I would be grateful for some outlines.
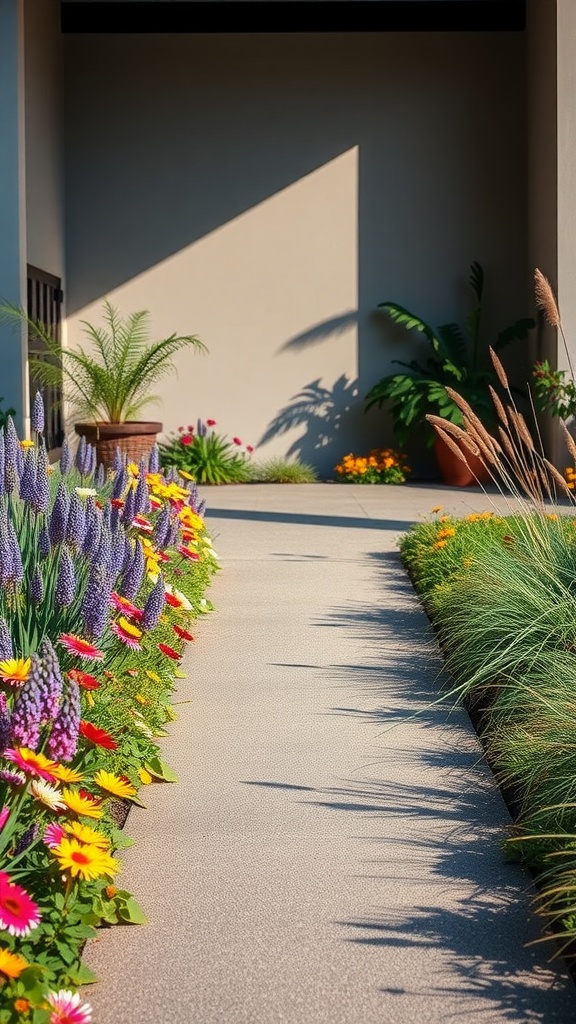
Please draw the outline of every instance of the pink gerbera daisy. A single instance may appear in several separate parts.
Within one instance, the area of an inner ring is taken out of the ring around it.
[[[40,923],[41,915],[38,906],[33,902],[26,891],[21,887],[11,882],[10,876],[4,872],[0,872],[0,928],[8,931],[13,936],[26,936]]]
[[[46,826],[43,838],[43,842],[50,848],[58,846],[61,840],[66,835],[64,828],[59,824],[54,822]]]
[[[62,989],[57,992],[49,992],[47,1001],[52,1011],[49,1020],[49,1024],[92,1024],[92,1006],[88,1003],[81,1003],[81,997],[79,993],[72,993],[71,991]]]
[[[139,622],[142,618],[144,612],[126,598],[114,591],[113,591],[110,598],[110,603],[118,610]]]
[[[58,640],[68,651],[88,660],[103,660],[105,654],[86,640],[73,634],[61,633]]]
[[[141,650],[141,646],[138,641],[138,637],[131,635],[129,631],[118,622],[113,622],[110,627],[113,633],[127,646],[134,650],[139,651]]]
[[[10,807],[5,805],[0,813],[0,832],[4,827],[10,814]]]
[[[55,781],[55,776],[52,772],[57,766],[57,762],[49,760],[45,755],[40,752],[35,752],[26,747],[13,748],[4,751],[2,756],[16,765],[18,769],[29,775],[43,779],[49,782]]]

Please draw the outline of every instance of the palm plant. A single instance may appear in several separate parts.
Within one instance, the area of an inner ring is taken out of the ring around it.
[[[122,423],[138,419],[143,408],[160,400],[150,391],[160,379],[173,370],[173,357],[181,349],[190,346],[197,351],[206,351],[204,344],[195,336],[174,334],[157,341],[150,341],[150,315],[148,311],[135,312],[124,318],[109,301],[105,299],[103,312],[104,326],[99,327],[82,320],[84,331],[91,347],[62,348],[41,322],[31,319],[18,305],[4,304],[0,310],[0,320],[25,322],[30,336],[40,340],[44,349],[42,356],[31,356],[35,379],[40,385],[59,389],[64,384],[66,400],[80,418],[93,422]]]

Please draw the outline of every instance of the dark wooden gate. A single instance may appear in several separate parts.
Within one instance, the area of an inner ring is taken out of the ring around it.
[[[61,339],[61,315],[63,295],[59,278],[28,264],[27,271],[27,310],[30,318],[41,322],[47,331],[60,343]],[[29,379],[29,391],[31,404],[37,390],[42,390],[46,416],[45,438],[48,449],[60,448],[64,435],[61,405],[62,397],[62,386],[49,388],[41,385],[35,380],[33,368],[30,364]],[[42,341],[36,336],[28,337],[28,354],[43,359],[49,359]]]

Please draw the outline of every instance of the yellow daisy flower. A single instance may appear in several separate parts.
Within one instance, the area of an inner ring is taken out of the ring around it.
[[[67,833],[80,842],[99,847],[103,849],[108,849],[111,844],[109,838],[104,834],[80,822],[75,821],[65,823],[63,827]]]
[[[123,798],[130,798],[136,794],[136,788],[127,780],[102,769],[94,774],[94,781],[98,787],[107,793],[116,797]]]
[[[27,681],[31,665],[31,658],[13,658],[0,661],[0,679],[16,685],[22,684]]]
[[[51,770],[51,774],[58,780],[65,783],[76,783],[84,780],[84,774],[66,765],[58,764]]]
[[[71,839],[63,838],[58,846],[52,848],[51,852],[56,858],[62,871],[69,872],[72,877],[79,877],[83,880],[92,880],[103,875],[113,876],[119,868],[119,862],[96,845],[84,844],[73,838]]]
[[[2,947],[0,950],[0,972],[9,978],[16,979],[28,965],[28,963],[25,958]]]
[[[100,801],[90,796],[83,796],[78,792],[69,788],[65,788],[62,792],[62,798],[67,808],[74,813],[83,816],[98,819],[102,817],[103,813]]]

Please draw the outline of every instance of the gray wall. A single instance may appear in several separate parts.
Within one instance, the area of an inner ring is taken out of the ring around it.
[[[25,0],[25,109],[27,256],[29,263],[62,278],[64,271],[64,255],[63,194],[64,190],[62,37],[60,33],[60,0]]]
[[[196,331],[209,347],[210,355],[179,360],[178,375],[165,383],[159,413],[168,431],[201,415],[215,417],[222,429],[260,445],[259,456],[294,451],[329,473],[342,453],[392,441],[390,425],[384,414],[363,415],[361,397],[396,357],[409,358],[416,349],[410,337],[373,311],[377,303],[393,297],[435,324],[463,317],[468,307],[468,267],[475,258],[486,267],[486,333],[530,310],[530,270],[526,256],[527,214],[524,36],[520,34],[373,34],[366,35],[78,36],[65,38],[66,100],[66,262],[69,341],[79,338],[79,318],[97,319],[101,297],[108,296],[125,311],[150,308],[156,332]]]

